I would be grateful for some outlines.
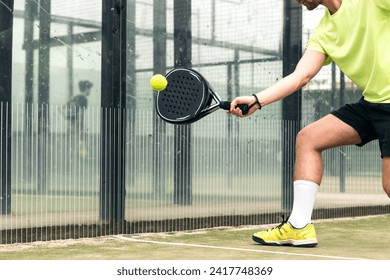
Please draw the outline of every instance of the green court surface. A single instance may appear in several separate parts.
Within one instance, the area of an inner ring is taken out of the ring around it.
[[[389,237],[390,215],[355,218],[315,221],[319,244],[316,248],[278,247],[258,245],[251,240],[252,233],[258,230],[270,226],[250,226],[234,228],[229,227],[180,232],[151,234],[123,235],[75,240],[66,240],[38,242],[23,244],[0,245],[0,260],[7,260],[158,260],[294,260],[340,260],[359,259],[390,260],[390,241]]]

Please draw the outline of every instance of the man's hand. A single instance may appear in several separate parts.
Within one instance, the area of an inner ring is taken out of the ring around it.
[[[257,103],[257,99],[252,95],[253,96],[241,96],[234,99],[231,103],[231,104],[230,110],[226,112],[239,117],[246,117],[253,114],[254,112],[260,108],[260,104]],[[243,114],[241,110],[241,109],[236,106],[240,104],[244,104],[248,106],[254,105],[249,109],[248,114],[244,115]]]

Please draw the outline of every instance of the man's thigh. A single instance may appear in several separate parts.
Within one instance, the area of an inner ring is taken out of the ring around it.
[[[361,143],[361,139],[357,131],[353,127],[331,114],[330,114],[314,122],[306,127],[301,131],[306,141],[310,141],[312,146],[314,146],[318,149],[323,150],[335,147],[347,145],[359,144]]]

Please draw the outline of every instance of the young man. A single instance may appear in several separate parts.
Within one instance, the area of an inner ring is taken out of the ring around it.
[[[79,94],[74,96],[71,101],[70,101],[72,105],[77,107],[86,108],[88,104],[88,100],[87,98],[90,94],[92,86],[93,88],[93,83],[87,80],[82,80],[80,81],[79,82],[79,88],[80,92]]]
[[[345,145],[355,145],[362,146],[372,140],[378,139],[382,158],[382,179],[384,192],[390,197],[390,54],[388,47],[390,40],[390,0],[296,0],[309,10],[313,10],[320,5],[326,6],[325,14],[309,39],[306,50],[293,73],[285,77],[270,87],[252,96],[242,96],[233,100],[229,113],[244,118],[240,109],[236,108],[237,104],[255,104],[246,116],[250,115],[263,106],[284,98],[303,87],[319,72],[323,65],[329,64],[333,60],[350,79],[363,90],[363,96],[360,101],[354,104],[349,104],[337,110],[304,128],[298,133],[296,141],[296,158],[294,174],[294,195],[293,208],[289,219],[277,227],[264,231],[257,232],[253,236],[253,240],[263,245],[287,245],[313,247],[317,245],[316,233],[311,218],[317,191],[322,180],[322,150]]]
[[[87,155],[87,152],[84,141],[85,136],[86,132],[84,123],[85,111],[88,105],[88,98],[87,98],[90,94],[93,83],[87,80],[80,80],[79,83],[79,87],[80,93],[76,95],[67,103],[66,110],[66,118],[70,121],[68,129],[68,133],[70,134],[73,141],[73,146],[70,148],[73,150],[73,154],[83,156]]]

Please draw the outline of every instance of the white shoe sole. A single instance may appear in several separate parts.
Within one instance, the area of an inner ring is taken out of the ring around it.
[[[286,246],[305,247],[314,247],[318,245],[318,241],[316,238],[300,240],[289,239],[285,240],[268,242],[262,239],[255,236],[252,237],[253,241],[254,241],[263,245],[276,246]]]

